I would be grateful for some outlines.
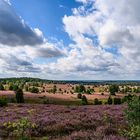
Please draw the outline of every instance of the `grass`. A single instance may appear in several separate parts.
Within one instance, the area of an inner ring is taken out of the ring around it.
[[[47,98],[49,97],[39,97],[37,98],[25,98],[25,103],[30,104],[47,104],[62,105],[68,105],[72,106],[70,105],[77,106],[82,105],[81,102],[81,100],[79,99],[68,100],[55,98],[51,97]],[[16,101],[14,97],[9,97],[7,98],[8,102],[9,103],[16,103]]]

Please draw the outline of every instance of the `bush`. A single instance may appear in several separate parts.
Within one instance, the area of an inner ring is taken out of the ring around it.
[[[22,89],[18,89],[16,92],[16,99],[17,103],[24,103],[24,98]]]
[[[83,95],[81,99],[82,99],[82,105],[87,105],[88,103],[87,99],[85,95]]]
[[[36,87],[33,87],[28,90],[32,93],[38,93],[39,91],[40,90]]]
[[[99,101],[96,97],[94,100],[94,105],[98,105],[98,101]]]
[[[0,86],[0,90],[4,90],[4,87],[1,83]]]
[[[110,85],[109,88],[110,95],[115,95],[115,93],[119,91],[119,86],[117,85]]]
[[[13,86],[11,84],[9,87],[9,90],[13,90]]]
[[[82,94],[80,93],[78,93],[77,96],[78,99],[82,99]]]
[[[22,118],[19,120],[15,122],[9,122],[11,121],[4,123],[4,127],[8,129],[7,130],[11,133],[11,135],[15,137],[15,139],[22,140],[29,140],[31,137],[31,130],[33,130],[37,128],[37,125],[36,124],[29,121],[29,119],[24,117],[25,118]]]
[[[96,97],[94,100],[94,105],[101,105],[102,103],[102,101],[99,101]]]
[[[52,91],[54,94],[57,92],[57,88],[56,85],[54,85]]]
[[[86,93],[89,94],[91,94],[91,90],[89,89],[87,89]]]
[[[50,103],[49,99],[44,99],[43,102],[43,104],[49,104]]]
[[[136,125],[139,124],[140,120],[140,102],[139,97],[135,96],[137,97],[133,97],[132,101],[128,102],[128,109],[125,111],[127,112],[125,112],[129,122],[131,125],[134,124]]]
[[[110,95],[107,101],[107,102],[109,105],[112,104],[112,99]]]
[[[102,95],[104,95],[103,91],[101,94]]]
[[[102,105],[102,101],[98,101],[98,105]]]
[[[132,101],[132,100],[134,96],[135,95],[128,94],[128,95],[123,97],[122,102],[125,103],[123,102],[128,102]]]
[[[140,139],[140,125],[133,125],[129,128],[131,129],[127,132],[126,132],[128,137],[132,140],[135,140],[133,139],[138,140]]]
[[[113,102],[115,104],[113,105],[121,104],[121,98],[114,98]]]
[[[84,85],[80,85],[75,87],[75,92],[77,93],[81,93],[86,92],[86,89]]]
[[[140,102],[139,97],[135,96],[131,99],[133,100],[128,102],[128,107],[125,111],[126,116],[128,120],[129,130],[126,130],[124,135],[128,136],[131,140],[132,139],[139,140],[140,136]]]
[[[0,107],[7,106],[8,103],[7,98],[3,97],[0,97]]]

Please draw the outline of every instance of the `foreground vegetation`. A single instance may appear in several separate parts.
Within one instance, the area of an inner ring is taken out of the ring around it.
[[[49,83],[53,81],[46,81],[38,79],[26,78],[17,79],[15,78],[13,79],[2,79],[0,83],[0,95],[3,90],[4,96],[0,96],[0,139],[21,140],[29,140],[33,139],[38,140],[93,140],[140,140],[140,106],[139,83],[133,84],[118,84],[101,85],[67,84],[63,83],[62,85],[55,83]],[[72,100],[60,98],[55,98],[56,95],[61,95],[61,97],[68,95],[72,95]],[[98,98],[94,98],[94,100],[90,100],[88,95],[94,95],[97,91],[100,92]],[[46,88],[48,84],[50,88]],[[121,94],[124,96],[117,96]],[[46,96],[48,95],[54,95],[52,96]],[[42,97],[42,93],[44,93]],[[100,98],[103,96],[104,98]]]
[[[29,138],[32,137],[36,137],[36,139],[45,137],[51,140],[54,139],[73,139],[71,140],[80,139],[92,139],[105,140],[109,139],[111,140],[119,138],[120,139],[127,139],[119,134],[119,130],[125,129],[128,124],[127,123],[124,116],[123,110],[126,106],[85,106],[77,107],[48,105],[27,105],[21,104],[23,105],[11,105],[0,110],[0,137],[11,137],[11,139],[20,136],[24,136]]]

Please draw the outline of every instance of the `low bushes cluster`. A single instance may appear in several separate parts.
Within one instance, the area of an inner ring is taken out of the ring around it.
[[[88,101],[85,95],[83,95],[80,93],[78,93],[77,96],[78,99],[81,99],[81,104],[84,105],[88,105]]]
[[[100,100],[96,98],[94,100],[94,105],[99,105],[106,104],[110,105],[115,104],[113,105],[118,105],[122,103],[121,98],[112,98],[110,95],[107,100]]]
[[[16,122],[7,122],[3,124],[5,128],[9,131],[9,135],[10,135],[19,139],[20,140],[30,140],[31,136],[31,130],[36,128],[37,127],[35,123],[31,123],[28,118],[25,117]]]
[[[33,87],[28,90],[32,93],[38,93],[39,91],[40,90],[36,87]]]

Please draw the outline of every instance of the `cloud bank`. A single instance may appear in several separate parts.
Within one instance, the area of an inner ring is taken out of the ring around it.
[[[133,0],[118,0],[114,2],[114,0],[76,0],[76,2],[80,2],[81,6],[72,9],[72,13],[70,16],[66,15],[62,19],[65,32],[68,34],[72,42],[68,46],[64,46],[62,42],[58,41],[55,43],[50,42],[44,37],[42,32],[37,28],[33,29],[26,24],[23,19],[19,17],[11,7],[11,5],[5,1],[0,0],[0,54],[2,54],[0,57],[0,68],[1,66],[0,74],[4,71],[14,75],[15,71],[20,77],[24,74],[31,76],[35,76],[43,78],[54,79],[88,79],[92,80],[97,79],[140,79],[140,64],[139,66],[140,60],[140,17],[139,13],[140,5],[140,0],[131,1]],[[9,49],[12,48],[12,51]]]

